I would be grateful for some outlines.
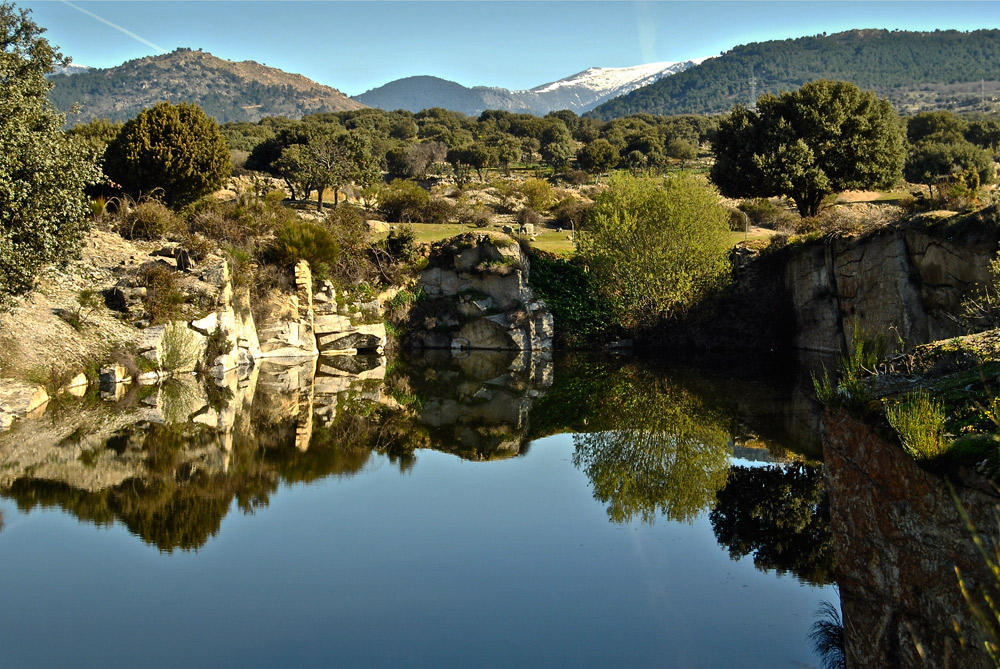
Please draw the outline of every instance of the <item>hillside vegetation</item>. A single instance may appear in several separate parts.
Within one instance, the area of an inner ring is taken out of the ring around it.
[[[902,113],[940,109],[959,111],[983,110],[982,95],[985,90],[987,111],[1000,108],[1000,82],[992,65],[1000,59],[1000,30],[914,32],[879,30],[854,30],[840,33],[741,45],[700,65],[614,99],[590,111],[587,115],[606,120],[634,114],[699,114],[728,112],[735,104],[751,104],[754,84],[757,95],[793,90],[810,81],[818,79],[845,80],[885,97]]]
[[[50,101],[61,111],[69,111],[75,103],[80,105],[80,114],[68,117],[69,125],[98,118],[122,121],[135,117],[141,110],[161,101],[194,103],[219,122],[254,121],[270,116],[300,117],[306,114],[361,109],[364,105],[347,97],[335,89],[321,85],[301,75],[288,73],[252,61],[232,62],[201,51],[178,49],[168,54],[132,60],[113,68],[92,70],[74,75],[55,75],[50,78],[53,87],[49,94]]]

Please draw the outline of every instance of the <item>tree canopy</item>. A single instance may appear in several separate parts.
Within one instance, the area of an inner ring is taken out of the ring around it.
[[[792,199],[802,216],[814,216],[826,195],[850,189],[874,189],[890,187],[900,179],[904,156],[901,130],[896,112],[888,102],[849,83],[822,80],[808,83],[795,92],[760,96],[755,110],[737,106],[721,123],[713,145],[716,161],[711,171],[711,179],[727,197],[757,197],[786,196]]]
[[[656,180],[617,174],[611,178],[608,189],[598,196],[588,218],[586,232],[581,236],[580,253],[585,258],[625,328],[640,328],[681,313],[724,279],[728,270],[727,252],[728,214],[719,203],[718,194],[695,176],[677,176],[665,180],[662,185]]]
[[[71,137],[60,131],[65,117],[53,109],[45,98],[49,88],[45,75],[53,71],[55,64],[67,62],[41,35],[45,30],[30,20],[28,11],[3,2],[0,6],[0,299],[29,290],[40,266],[65,259],[74,253],[87,227],[88,200],[83,189],[101,178],[93,148],[83,138]]]
[[[196,105],[183,103],[177,105],[161,102],[124,124],[118,136],[108,145],[105,155],[105,168],[108,176],[132,197],[137,199],[161,191],[166,204],[172,207],[183,206],[221,187],[231,170],[230,154],[225,140],[216,123]]]

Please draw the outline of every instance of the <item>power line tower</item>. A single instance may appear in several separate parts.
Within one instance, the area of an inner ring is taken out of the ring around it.
[[[756,111],[757,96],[756,89],[757,85],[757,81],[755,75],[753,72],[749,81],[750,85],[751,93],[750,109]]]

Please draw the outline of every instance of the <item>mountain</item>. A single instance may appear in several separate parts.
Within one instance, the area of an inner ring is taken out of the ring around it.
[[[80,74],[92,70],[91,67],[74,63],[71,63],[67,65],[56,65],[54,70],[53,75],[61,74],[68,75]]]
[[[512,91],[501,88],[480,86],[469,88],[455,82],[429,76],[414,76],[393,81],[354,97],[358,101],[370,106],[387,110],[403,109],[416,112],[433,107],[439,107],[475,116],[488,108],[542,115],[554,110],[569,109],[581,114],[603,102],[687,69],[705,59],[683,62],[665,62],[622,68],[591,68],[566,78],[527,90]]]
[[[81,114],[68,117],[69,125],[104,116],[113,120],[127,120],[143,109],[162,101],[196,103],[220,123],[231,121],[255,121],[268,116],[300,117],[305,114],[359,109],[365,107],[335,89],[317,83],[301,75],[289,73],[251,61],[236,62],[225,60],[199,50],[178,49],[168,54],[137,59],[112,68],[90,70],[73,75],[57,74],[50,77],[53,87],[48,97],[59,110],[68,111],[75,104],[80,104]]]
[[[676,75],[662,79],[596,107],[587,115],[604,120],[635,114],[706,114],[727,112],[736,104],[751,104],[754,90],[757,95],[796,89],[808,81],[825,78],[849,81],[885,97],[903,113],[937,109],[963,111],[1000,109],[1000,74],[994,64],[1000,61],[1000,30],[915,32],[879,30],[854,30],[846,32],[742,45]]]

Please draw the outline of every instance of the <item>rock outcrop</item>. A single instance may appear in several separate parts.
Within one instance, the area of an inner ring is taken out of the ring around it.
[[[428,268],[422,272],[416,288],[428,297],[412,309],[408,321],[406,343],[408,347],[433,349],[446,348],[529,351],[551,351],[554,331],[552,314],[543,301],[535,299],[528,282],[529,261],[516,241],[505,235],[496,233],[467,233],[436,245],[430,255]]]
[[[979,285],[989,285],[989,263],[996,257],[998,232],[993,231],[961,241],[915,229],[891,228],[859,238],[833,239],[788,254],[784,269],[786,289],[795,315],[794,344],[797,348],[838,354],[851,338],[855,325],[863,333],[888,335],[890,345],[901,339],[906,348],[963,334],[954,316],[960,312],[962,299]]]

